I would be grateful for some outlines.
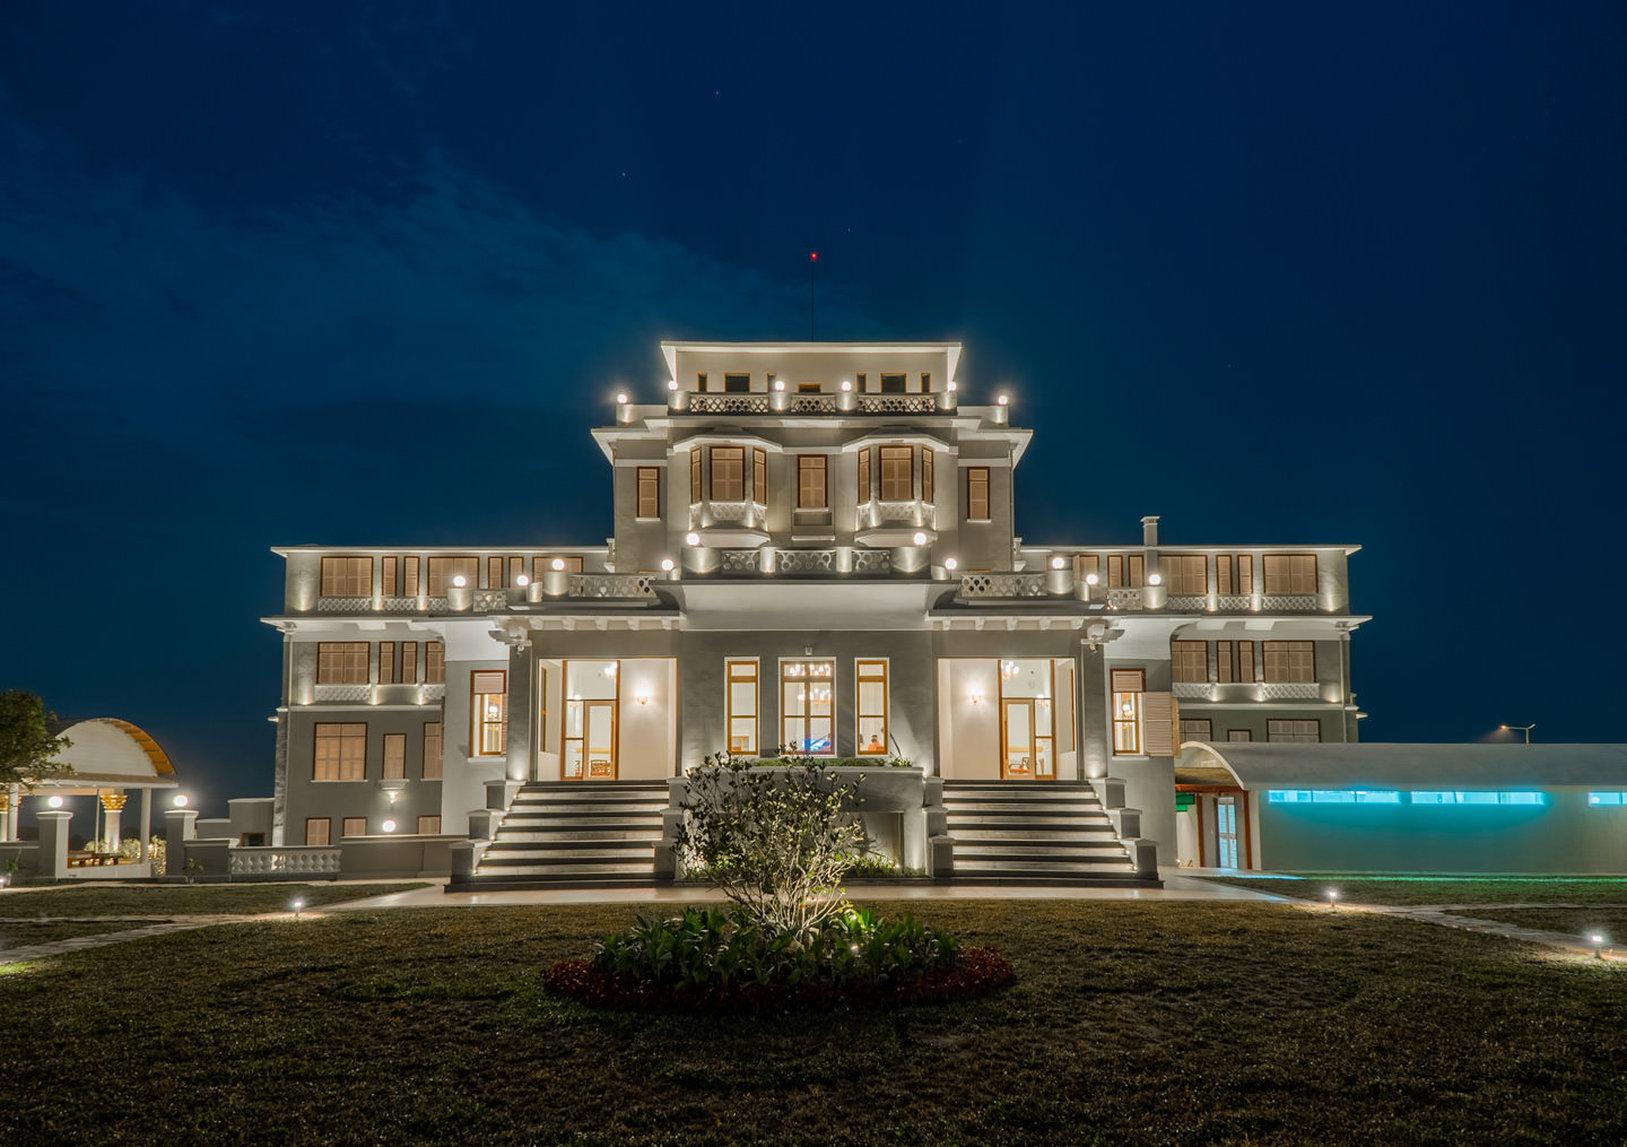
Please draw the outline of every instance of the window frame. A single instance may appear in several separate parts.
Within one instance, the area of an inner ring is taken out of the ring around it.
[[[312,725],[312,782],[320,784],[365,783],[367,779],[367,759],[368,727],[366,722],[331,721],[317,721]],[[321,776],[323,743],[325,739],[337,740],[332,763],[333,776]],[[348,760],[347,750],[354,750],[359,743],[359,760]],[[355,775],[346,775],[348,765],[359,765]]]
[[[760,447],[753,447],[752,452],[752,476],[751,499],[754,504],[767,506],[767,451]]]
[[[1205,717],[1180,717],[1178,728],[1181,742],[1192,741],[1213,742],[1213,719]],[[1186,725],[1200,725],[1204,727],[1204,736],[1187,736]]]
[[[965,487],[966,493],[965,516],[968,522],[992,522],[992,488],[991,467],[985,466],[966,466]],[[977,512],[979,496],[981,500],[981,513]],[[977,493],[976,486],[981,483],[981,494]]]
[[[369,684],[371,679],[369,664],[371,657],[371,647],[368,641],[318,641],[317,645],[317,662],[315,684],[326,685]],[[359,668],[355,659],[360,656]]]
[[[425,721],[423,725],[421,736],[421,753],[420,779],[426,781],[443,779],[444,725],[443,721]]]
[[[890,743],[890,658],[854,658],[855,737],[854,746],[856,756],[888,756]],[[878,719],[881,723],[881,748],[872,750],[866,747],[863,737],[863,722]],[[863,701],[865,685],[879,683],[881,692],[880,712],[866,712]]]
[[[761,672],[759,658],[725,658],[724,677],[725,745],[730,756],[760,757],[761,701]],[[749,683],[751,687],[752,709],[751,713],[737,712],[734,706],[734,685]],[[737,749],[734,743],[734,729],[735,721],[749,721],[751,731],[748,745]],[[735,672],[749,667],[749,674]]]
[[[370,555],[338,554],[321,556],[319,566],[319,596],[323,598],[340,598],[371,597],[373,593],[374,558]],[[330,583],[329,562],[336,563],[352,563],[342,574],[336,568]],[[360,589],[353,589],[361,568],[353,563],[365,563],[365,576]]]
[[[796,509],[801,510],[829,510],[828,483],[828,457],[823,454],[800,454],[796,456],[797,468],[797,492]]]
[[[1172,639],[1170,643],[1171,647],[1171,662],[1172,682],[1186,684],[1206,684],[1210,682],[1209,658],[1209,643],[1203,640],[1183,639]],[[1191,671],[1190,660],[1195,654],[1201,663],[1201,674],[1195,677],[1184,675]]]
[[[920,447],[921,476],[920,497],[923,502],[930,503],[935,502],[935,468],[934,449],[928,445]]]
[[[741,446],[712,446],[708,452],[708,494],[710,500],[720,502],[742,502],[746,500],[745,487],[745,448]],[[724,494],[719,493],[720,465],[737,467],[737,473],[732,477],[724,475]],[[739,489],[731,496],[727,496],[736,483]]]
[[[406,733],[385,733],[382,739],[383,750],[381,780],[406,780]],[[392,751],[396,755],[392,767]]]
[[[348,816],[341,819],[340,839],[359,836],[364,837],[368,835],[368,818],[364,816]],[[352,831],[352,829],[359,824],[360,832]]]
[[[1315,684],[1318,680],[1315,641],[1307,639],[1275,639],[1261,641],[1261,680],[1266,683],[1299,684]]]
[[[332,847],[332,817],[307,817],[305,821],[305,847]],[[320,840],[313,840],[314,831],[317,825],[321,825]]]
[[[424,685],[445,684],[445,640],[434,639],[425,641],[425,662]]]
[[[637,466],[635,470],[635,519],[639,521],[659,521],[661,517],[661,466]]]
[[[1144,711],[1144,698],[1146,691],[1146,672],[1144,668],[1109,669],[1109,685],[1111,700],[1112,747],[1114,756],[1145,756]],[[1132,707],[1128,714],[1122,709],[1127,701]],[[1136,688],[1121,688],[1132,683],[1136,683]]]
[[[915,448],[907,445],[881,445],[878,449],[878,500],[884,503],[910,502],[915,500]],[[889,454],[896,472],[897,464],[902,460],[904,471],[902,478],[895,472],[889,486]],[[892,496],[889,491],[898,491],[901,480],[903,492],[902,496]]]
[[[478,669],[470,673],[470,755],[472,759],[491,759],[505,757],[508,708],[507,686],[508,678],[507,669]],[[498,714],[494,717],[488,714],[485,704],[480,703],[478,699],[498,697]],[[499,691],[479,688],[483,681],[494,677],[498,679]]]
[[[1261,560],[1262,590],[1266,595],[1301,596],[1314,595],[1318,592],[1319,564],[1316,552],[1294,552],[1290,553],[1270,553],[1263,555]],[[1279,568],[1274,579],[1272,570],[1275,564]],[[1305,565],[1308,561],[1308,572]]]
[[[867,445],[859,450],[857,456],[857,482],[856,501],[861,504],[870,502],[872,498],[872,472],[871,449]]]
[[[1322,742],[1321,723],[1317,718],[1267,718],[1267,743],[1293,743],[1306,744]],[[1296,726],[1294,730],[1282,729],[1282,736],[1274,735],[1279,726]],[[1303,726],[1310,726],[1315,732],[1314,738],[1306,736],[1307,731]]]
[[[441,816],[437,814],[418,814],[416,821],[416,835],[441,835]]]
[[[794,756],[835,757],[837,745],[837,660],[833,657],[797,657],[779,659],[777,705],[781,748],[787,748],[793,744],[804,746],[794,750]],[[820,714],[810,711],[815,700],[811,692],[812,686],[822,680],[812,674],[800,675],[787,672],[792,665],[826,665],[830,667],[828,713]],[[816,719],[828,720],[830,746],[825,750],[814,750],[806,748],[810,738],[811,722]],[[801,686],[803,693],[803,713],[794,716],[786,712],[785,698],[787,685]],[[802,723],[802,739],[795,743],[787,734],[788,726],[794,720]]]

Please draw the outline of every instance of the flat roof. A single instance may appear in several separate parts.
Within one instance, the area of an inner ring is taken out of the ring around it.
[[[1245,790],[1352,788],[1487,790],[1515,788],[1592,787],[1627,789],[1627,744],[1413,743],[1307,743],[1183,742],[1175,768],[1177,784],[1214,784],[1228,777]]]

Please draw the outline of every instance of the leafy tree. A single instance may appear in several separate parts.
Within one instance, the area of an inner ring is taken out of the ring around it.
[[[788,933],[794,941],[805,942],[848,904],[840,882],[854,855],[865,847],[864,828],[844,805],[855,803],[854,789],[838,781],[836,775],[812,758],[785,758],[783,769],[755,767],[752,760],[716,753],[688,775],[688,794],[681,806],[687,814],[676,835],[679,853],[688,867],[701,868],[746,916],[771,934]]]
[[[72,773],[71,767],[54,758],[71,744],[67,738],[50,732],[57,724],[56,715],[46,710],[39,696],[20,690],[0,691],[0,786],[15,784],[31,787],[43,780]]]

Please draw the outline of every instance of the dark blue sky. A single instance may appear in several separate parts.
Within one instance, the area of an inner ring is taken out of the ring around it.
[[[1541,740],[1620,740],[1618,641],[1602,625],[1610,577],[1627,566],[1620,461],[1627,298],[1627,10],[1620,5],[1283,5],[862,7],[749,5],[80,4],[9,2],[0,11],[0,375],[4,388],[1,684],[39,690],[64,716],[121,715],[153,731],[206,802],[269,790],[279,642],[257,619],[279,608],[278,543],[598,542],[609,531],[608,471],[586,433],[618,386],[659,397],[658,337],[792,338],[806,335],[805,250],[822,251],[822,337],[964,338],[967,393],[1005,384],[1038,436],[1019,474],[1019,530],[1031,541],[1133,541],[1141,514],[1160,513],[1168,542],[1362,542],[1352,567],[1356,607],[1377,617],[1355,637],[1356,679],[1368,740],[1475,739],[1501,721],[1538,721]]]

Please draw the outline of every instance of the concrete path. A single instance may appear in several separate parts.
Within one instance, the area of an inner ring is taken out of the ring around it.
[[[143,917],[41,916],[0,919],[0,924],[78,923],[151,921],[131,928],[8,948],[0,946],[0,965],[21,962],[78,951],[92,949],[168,933],[196,929],[220,924],[245,922],[291,915],[286,913],[266,915],[212,915]]]

